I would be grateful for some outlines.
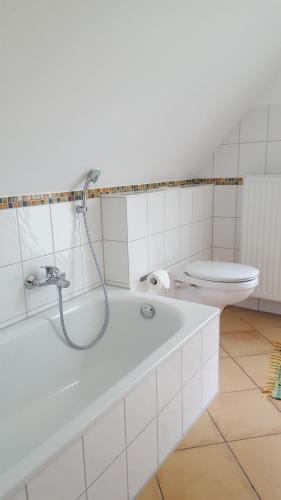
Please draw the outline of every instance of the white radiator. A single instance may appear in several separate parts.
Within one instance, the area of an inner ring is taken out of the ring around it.
[[[254,294],[257,297],[277,301],[281,301],[281,176],[250,176],[244,178],[243,197],[241,242],[241,248],[240,259],[241,263],[251,265],[260,270],[260,283]]]

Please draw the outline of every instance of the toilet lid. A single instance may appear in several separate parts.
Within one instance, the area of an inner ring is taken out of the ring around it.
[[[236,263],[212,261],[195,261],[185,265],[184,269],[184,273],[192,277],[204,280],[210,281],[235,283],[249,281],[256,279],[259,273],[259,270],[253,267]]]

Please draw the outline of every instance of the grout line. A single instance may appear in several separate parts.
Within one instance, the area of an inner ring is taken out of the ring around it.
[[[268,150],[268,141],[269,123],[269,103],[267,106],[267,116],[266,133],[266,139],[265,156],[265,175],[267,175],[267,168]]]
[[[211,415],[207,409],[207,411],[208,413],[215,426],[222,436],[224,440],[224,442],[228,448],[239,467],[251,486],[254,491],[256,494],[259,500],[262,500],[256,489],[253,484],[249,477],[240,463],[236,457],[234,453],[226,440],[223,435],[215,421]]]
[[[164,498],[164,496],[161,486],[160,482],[158,478],[157,474],[156,472],[155,478],[158,485],[158,486],[162,500],[166,500]]]
[[[87,481],[86,470],[85,450],[84,440],[84,436],[83,435],[81,436],[82,448],[83,465],[84,473],[84,480],[85,490],[86,500],[88,499],[87,489],[88,489]]]
[[[228,443],[234,443],[242,441],[250,440],[255,439],[257,439],[270,436],[276,436],[281,435],[281,432],[274,432],[276,433],[263,434],[254,436],[250,436],[242,438],[233,439],[229,441],[225,441]]]
[[[127,431],[126,416],[125,401],[125,397],[123,400],[123,407],[124,423],[125,441],[125,452],[126,470],[126,475],[127,497],[129,500],[129,479],[128,460],[128,454]]]

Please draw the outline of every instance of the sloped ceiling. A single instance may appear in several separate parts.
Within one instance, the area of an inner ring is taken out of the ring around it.
[[[220,141],[238,120],[275,72],[281,60],[281,1],[275,0],[99,0],[2,0],[0,4],[0,72],[0,195],[66,190],[78,188],[86,170],[95,167],[102,170],[99,186],[186,178],[196,173]]]

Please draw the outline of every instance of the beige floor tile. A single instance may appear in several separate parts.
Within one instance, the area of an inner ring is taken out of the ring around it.
[[[221,333],[220,340],[221,346],[233,357],[241,355],[257,354],[264,353],[272,352],[273,348],[272,344],[262,337],[258,332],[254,330],[249,330],[251,331],[233,332]]]
[[[273,327],[275,328],[270,328],[266,329],[262,328],[258,328],[258,331],[266,338],[271,342],[273,343],[279,341],[277,342],[281,342],[281,327]]]
[[[253,484],[257,492],[263,500],[280,500],[281,496],[281,476],[280,472],[281,456],[281,435],[263,437],[231,443],[229,443],[235,455]]]
[[[208,411],[224,437],[228,441],[252,437],[281,432],[281,414],[263,395],[259,389],[253,390],[219,394],[209,408]]]
[[[267,376],[269,369],[269,363],[271,355],[269,354],[259,354],[261,355],[245,356],[236,358],[236,361],[259,387],[264,388],[265,386]]]
[[[173,454],[162,467],[159,472],[158,476],[162,492],[165,500],[249,500],[257,498],[249,483],[236,461],[231,452],[225,444],[217,444],[181,451]]]
[[[210,417],[206,411],[196,422],[192,427],[187,433],[183,439],[177,449],[182,449],[195,447],[205,445],[218,443],[223,442],[223,438]]]
[[[281,413],[281,400],[278,400],[271,398],[271,401]]]
[[[154,476],[135,499],[138,500],[162,500],[162,497],[159,488],[157,480]]]
[[[219,372],[219,384],[220,392],[228,392],[237,391],[256,388],[256,386],[238,365],[230,358],[220,359]]]
[[[261,328],[269,328],[281,326],[281,315],[274,314],[251,310],[237,307],[234,307],[230,310],[236,315],[254,328],[258,329]]]
[[[247,323],[240,319],[238,315],[232,312],[230,309],[226,308],[222,313],[220,319],[220,331],[223,332],[228,332],[239,331],[250,330],[251,328]]]
[[[228,353],[222,348],[220,346],[219,353],[219,358],[222,359],[229,357]]]

